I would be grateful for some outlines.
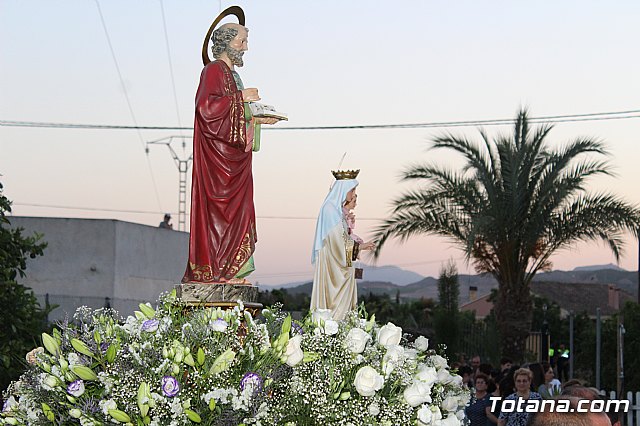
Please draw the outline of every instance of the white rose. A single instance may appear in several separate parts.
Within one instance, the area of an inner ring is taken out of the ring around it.
[[[381,327],[378,333],[378,341],[381,345],[386,347],[399,344],[402,336],[402,328],[397,326],[390,322],[388,322],[385,326]]]
[[[432,387],[420,381],[414,381],[411,385],[404,390],[403,395],[406,402],[412,407],[416,407],[424,403],[431,403],[431,397],[430,395]]]
[[[437,370],[433,367],[423,366],[416,375],[417,379],[431,386],[437,381],[438,377]]]
[[[443,357],[439,355],[434,355],[430,357],[430,358],[435,368],[438,369],[446,368],[448,365],[447,360]]]
[[[445,384],[451,383],[454,379],[452,375],[451,375],[449,371],[443,368],[443,369],[438,370],[437,377],[438,382]]]
[[[451,413],[450,413],[447,418],[440,420],[439,424],[442,426],[460,426],[461,422],[456,416]]]
[[[419,424],[427,425],[431,425],[433,421],[435,421],[436,420],[433,412],[430,406],[426,405],[424,405],[418,410],[417,415],[417,417]]]
[[[297,335],[289,339],[286,349],[285,354],[286,360],[286,364],[292,367],[296,365],[303,360],[304,354],[300,346],[302,338],[301,335]]]
[[[332,318],[331,314],[331,310],[327,309],[318,309],[312,312],[312,319],[314,323],[318,324],[322,321],[324,321],[328,320]]]
[[[458,408],[458,398],[454,396],[450,395],[448,395],[443,401],[441,405],[442,409],[447,411],[448,412],[453,412],[457,410]]]
[[[383,358],[383,367],[385,375],[389,375],[397,366],[401,364],[404,358],[404,348],[399,345],[392,345],[387,347],[387,351]]]
[[[408,360],[416,361],[418,356],[418,352],[416,349],[408,348],[409,349],[405,349],[404,355],[405,353],[405,358]]]
[[[415,346],[417,350],[423,352],[428,350],[429,340],[423,336],[418,336],[415,341]]]
[[[330,319],[325,321],[324,326],[324,333],[328,335],[334,335],[338,333],[338,323],[335,321]]]
[[[359,394],[363,396],[372,396],[384,386],[384,378],[376,370],[369,366],[364,366],[358,370],[355,377],[354,384]]]
[[[361,354],[364,350],[368,341],[372,338],[368,333],[361,329],[356,327],[350,330],[345,339],[345,347],[351,352],[355,354]]]
[[[462,378],[460,375],[453,375],[451,381],[453,384],[457,386],[461,386],[462,384],[463,379]]]

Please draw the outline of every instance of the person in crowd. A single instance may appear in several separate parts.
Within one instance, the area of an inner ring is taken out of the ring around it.
[[[476,374],[479,367],[481,363],[481,359],[480,355],[476,354],[472,356],[470,363],[471,368],[472,368],[474,376]]]
[[[560,380],[562,382],[569,380],[569,364],[570,351],[566,348],[564,344],[560,344],[557,350],[557,376]]]
[[[469,422],[469,426],[486,426],[487,421],[486,408],[490,404],[489,397],[487,390],[490,378],[482,373],[477,373],[475,378],[474,385],[475,391],[472,398],[472,403],[465,409],[465,413]]]
[[[473,381],[473,371],[471,367],[466,365],[464,365],[459,368],[458,373],[462,378],[462,382],[468,386],[470,388],[472,388],[474,384]]]
[[[548,399],[555,395],[558,395],[560,392],[560,382],[554,378],[555,376],[553,369],[548,362],[542,362],[541,365],[544,372],[544,383],[538,387],[538,393],[540,393],[543,398]]]
[[[168,213],[166,214],[165,214],[162,222],[160,222],[159,227],[159,228],[168,229],[173,229],[173,225],[170,223],[171,219],[171,215]]]
[[[531,386],[531,389],[539,393],[540,393],[540,387],[544,385],[545,379],[544,369],[541,363],[532,363],[527,366],[533,375]]]
[[[520,368],[514,372],[513,378],[515,383],[516,392],[506,397],[503,403],[498,422],[498,426],[525,426],[531,413],[527,412],[519,412],[516,410],[509,412],[505,411],[505,402],[511,400],[515,401],[516,407],[520,399],[527,400],[542,400],[542,397],[536,392],[531,391],[530,387],[532,382],[533,374],[528,368]]]
[[[487,391],[488,393],[492,393],[495,389],[495,385],[493,380],[491,380],[493,369],[492,365],[487,363],[481,363],[478,368],[476,372],[476,376],[481,373],[487,376],[489,380],[488,379],[487,386],[488,386]]]
[[[489,394],[489,401],[488,405],[485,409],[485,413],[487,418],[486,426],[496,426],[498,422],[498,417],[500,412],[501,404],[502,399],[507,395],[502,395],[500,381],[496,381],[494,385],[494,391]],[[495,398],[499,398],[494,405]]]
[[[502,357],[500,361],[500,372],[504,373],[505,372],[511,369],[513,362],[510,358],[506,357]]]

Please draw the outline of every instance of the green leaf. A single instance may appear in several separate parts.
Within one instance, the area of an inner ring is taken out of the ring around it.
[[[288,315],[283,322],[281,330],[281,334],[289,334],[291,330],[292,320],[291,315]]]
[[[57,356],[59,351],[59,344],[57,340],[48,334],[46,333],[42,333],[42,337],[43,343],[48,352],[50,352],[52,355]]]
[[[95,340],[96,344],[100,345],[102,341],[102,338],[98,330],[95,330],[94,333],[93,338],[94,336],[94,342]]]
[[[210,411],[214,411],[216,408],[216,402],[214,398],[211,398],[209,402],[209,407]]]
[[[304,352],[303,361],[303,363],[315,361],[319,359],[320,357],[320,355],[318,353],[314,352]]]
[[[192,367],[196,366],[195,365],[195,362],[192,355],[190,353],[186,355],[184,359],[184,363]]]
[[[149,410],[148,400],[150,397],[150,390],[149,386],[146,382],[142,382],[139,387],[137,395],[137,403],[140,410],[142,417],[146,416]]]
[[[130,417],[124,412],[120,410],[114,409],[109,409],[108,412],[111,417],[116,420],[123,423],[127,423],[131,421]]]
[[[228,369],[230,364],[235,357],[235,352],[230,349],[228,349],[217,357],[213,363],[208,374],[215,375]]]
[[[93,352],[91,352],[85,343],[80,340],[76,338],[72,338],[71,340],[71,344],[74,349],[80,353],[90,357],[94,357],[94,356]]]
[[[150,319],[154,318],[155,314],[155,310],[146,304],[140,302],[139,307],[141,312],[149,319]]]
[[[43,412],[48,420],[52,422],[56,421],[55,420],[55,415],[50,406],[45,403],[43,403],[41,404]]]
[[[115,359],[117,350],[115,344],[111,344],[108,348],[106,354],[106,358],[108,363],[113,363]]]
[[[204,364],[205,360],[205,353],[203,349],[201,348],[199,348],[197,352],[197,361],[200,366],[201,366]]]
[[[91,369],[89,367],[76,365],[77,366],[72,366],[71,369],[77,376],[84,380],[92,381],[93,380],[97,380],[97,376],[95,372]]]
[[[189,409],[184,409],[184,412],[191,421],[197,423],[201,423],[201,417],[195,412]]]

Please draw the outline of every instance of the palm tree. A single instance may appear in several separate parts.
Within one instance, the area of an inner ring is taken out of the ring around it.
[[[449,148],[463,155],[466,165],[459,171],[432,164],[413,166],[405,171],[402,179],[424,183],[420,189],[408,192],[396,199],[391,217],[376,229],[377,256],[388,237],[398,237],[402,242],[416,234],[432,234],[446,237],[463,250],[478,272],[492,274],[499,284],[494,310],[501,336],[503,355],[522,360],[532,318],[532,303],[529,288],[536,271],[550,269],[550,256],[559,249],[566,248],[579,241],[604,240],[618,261],[622,252],[624,231],[630,231],[637,237],[640,224],[640,210],[611,194],[587,195],[585,184],[590,176],[611,174],[607,161],[591,159],[592,155],[608,155],[602,142],[587,138],[577,139],[561,147],[549,147],[546,141],[552,125],[543,125],[531,130],[526,110],[518,112],[513,135],[492,140],[481,129],[482,143],[477,144],[463,138],[448,134],[435,138],[433,148]]]

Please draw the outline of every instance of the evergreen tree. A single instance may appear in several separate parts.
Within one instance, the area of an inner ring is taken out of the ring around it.
[[[2,191],[3,186],[0,182],[0,389],[6,388],[11,381],[17,379],[24,369],[26,353],[39,345],[38,340],[41,333],[46,330],[46,319],[51,307],[41,308],[33,292],[28,288],[18,283],[15,279],[25,277],[26,262],[27,258],[35,258],[43,254],[46,243],[41,241],[43,235],[24,236],[22,228],[11,228],[7,214],[11,212],[11,203],[4,195]]]

